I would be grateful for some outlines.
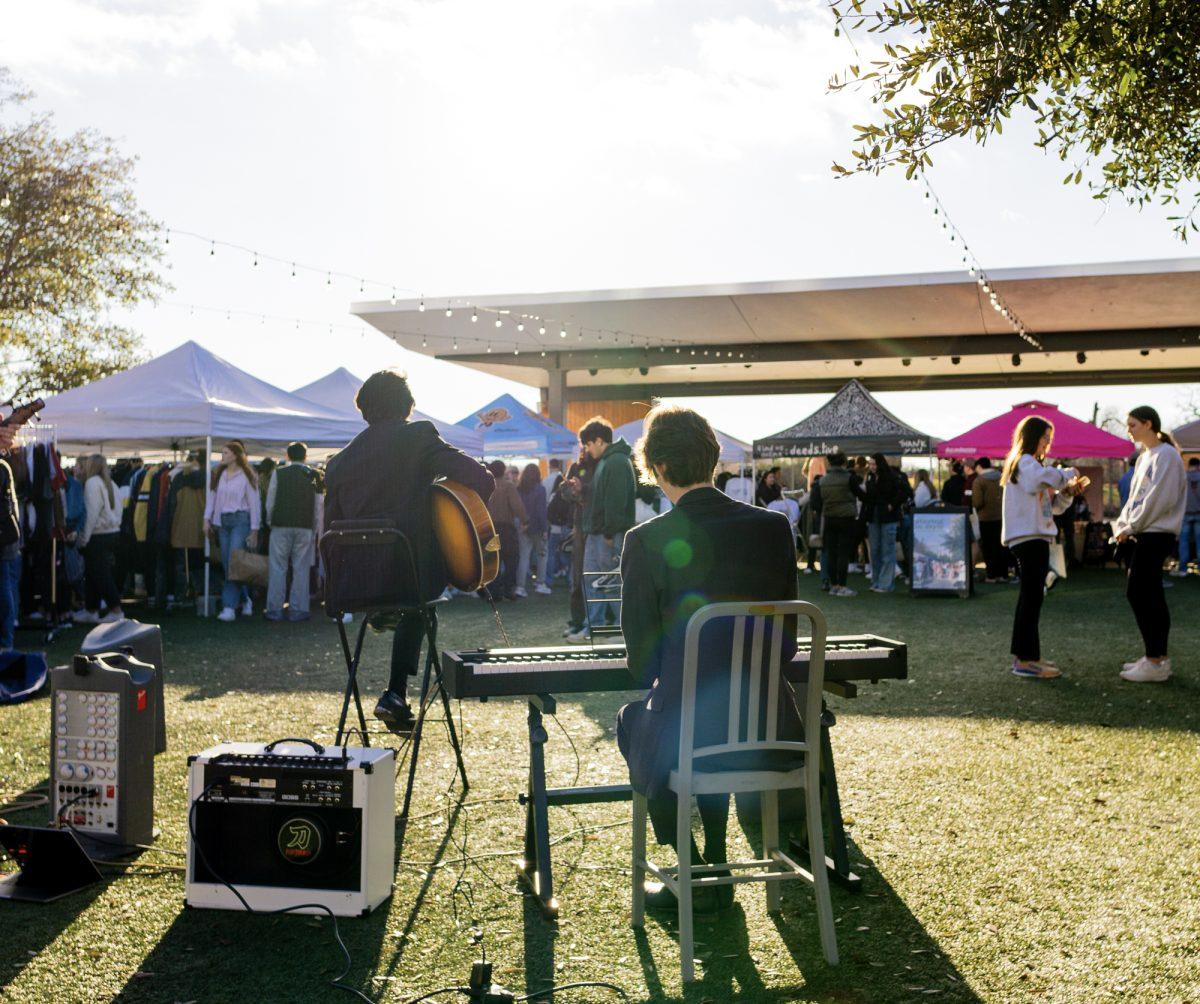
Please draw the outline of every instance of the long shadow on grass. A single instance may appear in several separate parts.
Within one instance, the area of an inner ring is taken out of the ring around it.
[[[122,1001],[204,1000],[209,1001],[325,1000],[346,997],[328,984],[341,971],[345,960],[335,943],[330,920],[326,916],[250,914],[244,912],[183,909],[138,969],[153,976],[131,980],[119,995]],[[373,981],[389,924],[389,900],[365,918],[339,918],[338,929],[353,961],[345,983],[375,997],[380,984]],[[386,969],[380,972],[385,987],[402,960],[437,869],[429,868],[416,892],[406,920]],[[461,806],[455,806],[433,860],[443,858]],[[397,884],[396,894],[406,895]]]
[[[7,900],[0,903],[3,929],[9,934],[0,941],[0,990],[10,985],[35,958],[56,940],[106,890],[110,879],[115,877],[109,868],[102,870],[103,880],[58,900],[43,905]],[[49,807],[39,807],[25,811],[7,814],[5,818],[14,825],[43,827],[49,825]],[[43,794],[50,787],[48,780],[15,797],[14,802],[30,796]]]
[[[812,890],[801,882],[785,883],[783,910],[770,918],[795,967],[795,980],[787,970],[764,969],[754,959],[769,947],[751,937],[743,906],[756,896],[765,897],[762,886],[740,886],[735,908],[713,918],[696,917],[695,933],[698,982],[673,999],[664,990],[662,973],[670,971],[672,983],[679,966],[676,922],[647,914],[647,926],[658,924],[670,933],[676,949],[670,956],[653,957],[646,934],[639,932],[636,938],[650,1000],[829,1001],[869,1003],[921,999],[927,991],[939,1000],[973,1004],[980,999],[886,880],[852,847],[852,855],[864,873],[863,892],[850,893],[835,886],[832,892],[840,958],[838,966],[830,967],[823,958]],[[752,842],[762,839],[752,825],[746,831]]]

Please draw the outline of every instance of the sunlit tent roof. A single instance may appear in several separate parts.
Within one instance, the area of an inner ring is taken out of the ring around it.
[[[1062,412],[1053,404],[1037,401],[1029,401],[1015,405],[1007,412],[987,421],[960,435],[941,443],[937,452],[940,457],[957,458],[999,457],[1007,454],[1011,446],[1014,430],[1025,417],[1036,414],[1054,425],[1054,436],[1049,456],[1069,458],[1126,457],[1134,450],[1131,442]]]
[[[719,461],[723,463],[737,463],[748,460],[751,456],[751,444],[745,442],[714,429],[720,449]],[[625,439],[633,446],[642,436],[644,420],[639,419],[627,423],[617,428],[615,434]]]
[[[343,414],[357,422],[360,429],[365,427],[355,403],[356,395],[364,382],[343,366],[322,377],[292,392],[303,398]],[[483,457],[483,437],[475,432],[431,417],[414,408],[411,417],[413,421],[425,420],[431,422],[445,441],[473,457]]]
[[[834,395],[832,399],[806,418],[778,433],[753,442],[754,457],[761,458],[805,457],[825,455],[839,450],[848,455],[869,455],[875,453],[890,455],[928,455],[938,441],[903,422],[882,406],[858,380],[851,380]]]
[[[340,414],[260,380],[200,346],[193,340],[138,366],[50,398],[42,415],[44,423],[53,425],[60,448],[70,454],[103,447],[109,452],[167,449],[202,446],[206,436],[212,436],[215,447],[230,439],[241,439],[251,453],[277,451],[291,441],[300,439],[315,447],[340,447],[351,441],[361,425]]]
[[[1036,349],[1017,336],[966,271],[822,278],[692,286],[446,297],[353,303],[351,311],[407,349],[547,389],[551,401],[560,378],[568,400],[650,400],[657,397],[760,393],[832,393],[853,377],[873,391],[1144,382],[1200,381],[1200,257],[999,269],[988,275],[1041,347]]]
[[[1186,452],[1200,452],[1200,419],[1174,429],[1173,435],[1182,450]]]
[[[460,420],[457,425],[483,435],[485,455],[494,457],[517,456],[542,457],[571,455],[578,451],[579,443],[575,434],[522,404],[511,395],[505,394],[484,407]]]

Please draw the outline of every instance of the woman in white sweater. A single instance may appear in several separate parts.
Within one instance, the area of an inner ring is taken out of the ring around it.
[[[86,511],[85,523],[76,540],[76,546],[82,551],[85,561],[86,611],[75,615],[76,622],[93,623],[100,622],[99,608],[101,599],[107,604],[108,611],[103,622],[124,620],[120,595],[114,576],[115,554],[119,539],[121,511],[117,494],[112,482],[106,460],[102,455],[94,454],[78,461],[78,475],[83,480]]]
[[[1062,675],[1054,663],[1041,657],[1039,621],[1049,563],[1049,544],[1056,539],[1057,531],[1053,517],[1068,507],[1076,490],[1078,470],[1045,466],[1044,459],[1053,441],[1054,425],[1037,416],[1028,416],[1016,427],[1011,448],[1002,470],[1003,498],[1002,543],[1011,550],[1017,562],[1020,576],[1020,590],[1014,617],[1011,650],[1013,657],[1012,674],[1025,678],[1050,679]]]
[[[1120,675],[1130,682],[1164,682],[1171,677],[1171,664],[1168,655],[1170,616],[1163,587],[1162,573],[1164,561],[1172,551],[1181,529],[1186,507],[1186,474],[1181,455],[1172,437],[1162,429],[1159,414],[1148,405],[1132,409],[1126,420],[1128,435],[1140,449],[1127,502],[1112,527],[1117,542],[1134,541],[1128,573],[1126,595],[1144,642],[1144,655],[1134,662],[1126,663]]]

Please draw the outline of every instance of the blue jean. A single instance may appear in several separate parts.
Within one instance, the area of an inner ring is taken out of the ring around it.
[[[225,573],[222,589],[222,607],[235,608],[244,600],[249,600],[250,596],[247,585],[230,581],[229,577],[232,555],[235,550],[245,549],[245,544],[250,532],[250,513],[244,510],[222,514],[219,527],[219,541],[223,568]]]
[[[1186,571],[1190,560],[1200,562],[1200,514],[1187,514],[1183,522],[1178,543],[1179,563],[1180,570]]]
[[[0,560],[0,649],[5,651],[13,649],[15,628],[18,619],[19,599],[19,588],[22,560],[18,557]]]
[[[873,521],[868,524],[868,536],[871,560],[871,570],[872,588],[890,591],[894,588],[896,568],[896,541],[898,524],[894,522],[879,522]]]
[[[602,587],[597,585],[597,577],[586,573],[595,572],[619,571],[624,536],[624,531],[614,536],[611,544],[600,534],[587,534],[584,556],[584,589],[587,615],[589,626],[620,624],[620,603],[600,602],[609,599],[619,599],[620,593],[619,583],[613,583]]]

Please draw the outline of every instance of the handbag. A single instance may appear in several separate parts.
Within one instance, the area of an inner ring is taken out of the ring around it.
[[[230,581],[252,586],[267,587],[269,578],[269,560],[267,556],[258,554],[244,549],[237,549],[232,552],[230,563],[227,575]]]
[[[1064,547],[1062,543],[1057,541],[1049,543],[1049,571],[1057,577],[1063,579],[1067,578],[1067,565]]]

